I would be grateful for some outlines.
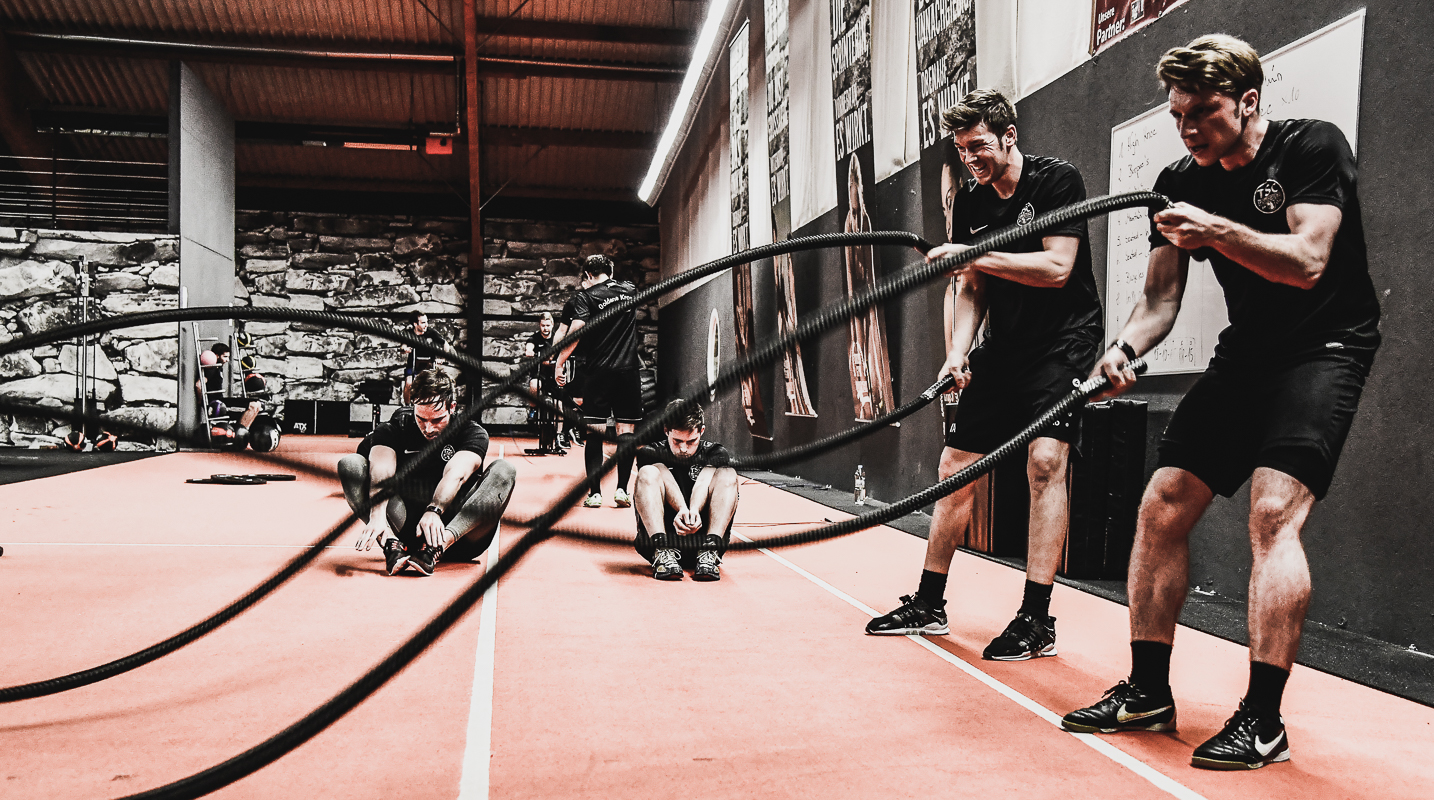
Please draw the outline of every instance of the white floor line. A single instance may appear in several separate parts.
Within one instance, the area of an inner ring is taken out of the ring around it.
[[[495,582],[483,594],[471,695],[470,707],[458,800],[485,800],[489,797],[492,730],[496,610],[497,583]],[[485,570],[499,557],[499,537],[500,523],[485,557]]]
[[[1160,789],[1182,800],[1206,800],[1203,796],[1156,769],[1092,734],[1079,734],[1062,731],[1141,777]],[[1049,710],[1007,685],[980,670],[973,665],[917,635],[911,635],[907,638],[1046,721],[1059,727],[1061,716]],[[764,554],[870,616],[878,616],[878,612],[857,599],[772,551],[764,548],[757,548]],[[748,542],[753,541],[737,532],[736,537]]]

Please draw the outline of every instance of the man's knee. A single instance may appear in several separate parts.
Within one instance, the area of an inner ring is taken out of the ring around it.
[[[1028,457],[1027,470],[1030,490],[1033,494],[1042,492],[1050,488],[1064,485],[1067,475],[1067,446],[1062,443],[1058,445],[1032,447]]]
[[[349,454],[340,459],[337,469],[341,482],[345,486],[361,486],[368,480],[369,472],[368,460],[364,456],[357,454]]]
[[[638,468],[636,476],[635,493],[646,493],[660,490],[662,483],[661,471],[657,465],[649,464]]]
[[[480,486],[480,491],[496,498],[500,497],[505,506],[513,491],[516,481],[516,471],[512,464],[505,459],[496,459],[485,470]]]
[[[711,484],[712,490],[736,490],[739,483],[739,477],[735,469],[731,467],[719,467],[715,469]]]

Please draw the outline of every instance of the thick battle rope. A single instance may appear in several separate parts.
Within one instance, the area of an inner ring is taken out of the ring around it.
[[[739,469],[752,469],[778,466],[819,455],[870,434],[876,430],[904,419],[927,405],[943,393],[954,388],[954,380],[947,374],[913,400],[887,413],[854,427],[806,444],[771,453],[749,456],[734,460],[733,466]]]
[[[0,356],[92,333],[148,324],[221,319],[293,321],[343,328],[397,341],[454,362],[467,372],[476,372],[497,384],[473,407],[454,419],[461,425],[453,425],[388,483],[376,486],[370,504],[391,495],[393,487],[440,449],[463,423],[501,394],[513,390],[581,425],[582,416],[566,411],[548,397],[532,394],[523,378],[549,354],[582,337],[583,330],[578,330],[506,376],[498,374],[464,353],[450,353],[408,332],[347,315],[299,309],[273,308],[198,307],[144,312],[60,327],[0,345]],[[96,667],[47,680],[0,688],[0,704],[55,694],[98,682],[148,664],[206,635],[244,612],[307,566],[356,519],[351,515],[249,592],[211,616],[168,639],[137,652]],[[902,244],[930,249],[931,245],[913,234],[899,231],[817,235],[779,242],[718,259],[668,279],[597,316],[587,328],[594,331],[604,321],[668,291],[730,267],[776,255],[831,246],[855,244]],[[67,419],[79,423],[100,423],[125,430],[178,437],[178,431],[158,433],[139,423],[129,423],[93,412],[82,413],[76,409],[48,408],[0,398],[0,411]]]
[[[412,661],[478,602],[484,592],[532,547],[553,535],[551,527],[592,481],[614,468],[619,459],[631,455],[636,446],[628,442],[619,445],[617,454],[603,463],[599,476],[577,483],[545,513],[534,519],[532,529],[424,627],[359,680],[285,730],[225,762],[165,786],[129,797],[134,798],[196,798],[244,778],[303,744],[356,706]],[[846,301],[836,311],[839,318],[866,308],[958,264],[968,261],[1024,235],[1032,235],[1066,221],[1129,207],[1165,207],[1169,201],[1164,196],[1143,192],[1091,200],[1041,217],[1011,236],[1009,230],[996,232],[960,255],[941,259],[887,281],[872,292]],[[792,342],[806,338],[836,323],[822,314],[742,362],[723,370],[713,385],[725,388],[754,366],[771,362]],[[857,529],[828,534],[823,528],[782,538],[813,541]],[[650,437],[671,415],[664,411],[658,418],[642,425],[641,430]],[[849,528],[857,519],[837,524]],[[699,391],[692,391],[688,400],[696,399]]]
[[[635,442],[654,435],[673,415],[666,412],[643,424],[634,440],[619,445],[617,454],[603,464],[598,474],[577,483],[547,511],[532,520],[532,529],[430,622],[362,678],[293,725],[250,750],[205,771],[132,797],[197,797],[238,780],[291,751],[349,711],[420,654],[476,603],[485,591],[535,545],[554,535],[552,525],[582,493],[636,449]],[[789,334],[765,346],[741,362],[725,367],[711,386],[698,386],[685,393],[689,402],[707,391],[727,388],[749,370],[773,362],[790,345],[828,329],[850,315],[912,289],[944,271],[1025,236],[1034,235],[1066,221],[1135,206],[1163,207],[1169,203],[1163,196],[1144,192],[1090,200],[1043,216],[1024,227],[1007,229],[983,237],[968,251],[899,273],[872,291],[820,312]],[[302,312],[291,309],[183,309],[139,314],[53,331],[0,346],[0,355],[60,338],[69,338],[88,326],[97,331],[129,325],[208,318],[289,319]],[[829,538],[878,524],[887,513],[893,518],[958,488],[955,481],[968,472],[974,480],[977,465],[993,463],[1021,446],[1014,440],[963,472],[887,509],[837,524],[774,539],[762,545],[792,544]],[[378,326],[369,332],[430,351],[421,340]],[[321,312],[307,312],[310,321],[331,321],[338,326],[358,330],[357,321]],[[1081,385],[1086,394],[1071,393],[1061,404],[1068,410],[1102,385],[1102,378]],[[807,239],[823,241],[817,247],[851,242],[851,235],[831,234]],[[453,426],[409,465],[416,466],[440,447]],[[335,530],[340,532],[357,519],[351,514]],[[765,254],[747,260],[783,253],[769,245]],[[914,237],[906,234],[891,239],[909,244]],[[563,347],[577,336],[570,336],[550,349]],[[1036,422],[1048,424],[1055,409]],[[523,377],[515,374],[507,379],[514,384]],[[464,365],[486,374],[481,365]],[[458,362],[454,354],[435,353]],[[471,408],[457,419],[471,418]],[[734,256],[731,263],[744,263]]]

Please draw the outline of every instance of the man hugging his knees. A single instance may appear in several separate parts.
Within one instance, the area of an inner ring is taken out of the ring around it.
[[[413,405],[400,409],[365,438],[354,455],[345,456],[337,466],[346,499],[366,524],[355,548],[367,550],[377,541],[385,555],[387,571],[392,576],[411,566],[422,576],[432,575],[437,562],[472,561],[488,549],[510,499],[516,475],[512,465],[501,459],[483,468],[490,436],[477,422],[465,421],[454,437],[395,486],[395,496],[369,504],[373,484],[390,479],[451,426],[456,409],[454,382],[443,370],[433,366],[416,374],[409,389]]]
[[[698,404],[674,400],[667,409],[676,412],[667,423],[664,440],[638,449],[636,459],[638,469],[634,497],[637,520],[636,550],[653,565],[656,580],[682,580],[684,564],[692,570],[693,580],[712,581],[720,580],[720,562],[729,542],[738,499],[738,475],[731,465],[731,454],[723,445],[701,439],[705,431],[704,411]]]

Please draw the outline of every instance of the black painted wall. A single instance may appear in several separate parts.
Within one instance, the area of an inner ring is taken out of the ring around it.
[[[1165,101],[1152,69],[1161,52],[1207,32],[1223,32],[1245,38],[1262,52],[1276,49],[1366,6],[1359,140],[1360,191],[1374,283],[1383,298],[1383,342],[1332,489],[1308,522],[1305,539],[1316,590],[1309,619],[1434,652],[1434,566],[1428,520],[1434,519],[1429,477],[1434,435],[1429,419],[1434,353],[1426,344],[1434,298],[1434,272],[1426,268],[1425,234],[1434,215],[1434,159],[1428,144],[1434,125],[1434,18],[1427,3],[1414,0],[1307,0],[1301,4],[1226,0],[1191,1],[1019,103],[1020,135],[1024,151],[1061,157],[1081,168],[1090,196],[1106,194],[1111,127]],[[871,496],[890,502],[932,484],[940,452],[939,413],[933,406],[911,417],[900,430],[882,431],[851,447],[783,471],[847,488],[856,463],[865,463]],[[719,278],[661,310],[662,372],[665,391],[704,375],[708,316],[715,306],[723,323],[723,357],[731,357],[731,279]],[[1217,499],[1193,536],[1192,582],[1227,597],[1245,598],[1250,559],[1246,524],[1248,493]],[[887,307],[899,402],[907,402],[932,381],[943,357],[939,330],[941,286],[931,286]],[[820,419],[797,420],[772,412],[777,447],[791,446],[852,426],[845,362],[846,328],[838,326],[807,350],[807,368]],[[872,197],[874,228],[922,231],[918,163],[879,184]],[[799,254],[795,259],[803,314],[842,299],[840,253]],[[1196,375],[1146,378],[1133,398],[1150,402],[1150,467],[1160,429]],[[710,432],[740,452],[752,452],[736,394],[729,393],[712,404]],[[1097,218],[1089,227],[1098,283],[1104,289],[1105,223]],[[833,211],[792,235],[839,231]],[[883,271],[916,261],[915,252],[882,252]],[[758,303],[759,334],[772,334],[770,292]],[[771,283],[769,264],[754,275],[758,288]],[[766,371],[780,400],[779,365]]]

